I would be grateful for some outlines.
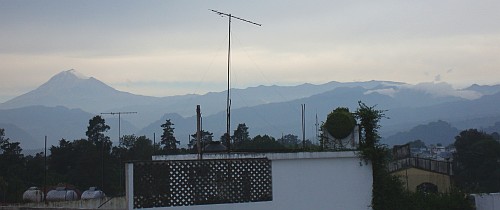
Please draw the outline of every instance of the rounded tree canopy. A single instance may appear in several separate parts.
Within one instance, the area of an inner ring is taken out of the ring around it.
[[[356,121],[352,113],[350,113],[349,109],[344,107],[339,107],[332,111],[328,116],[326,121],[324,125],[324,127],[328,133],[337,139],[342,139],[350,135],[352,132],[356,124]]]

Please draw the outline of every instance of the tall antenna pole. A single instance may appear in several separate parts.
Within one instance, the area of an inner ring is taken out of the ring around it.
[[[220,12],[216,10],[212,10],[210,11],[214,12],[223,17],[226,16],[228,17],[228,48],[228,52],[227,73],[227,102],[226,107],[227,105],[226,126],[226,143],[227,151],[230,152],[230,108],[231,104],[230,97],[230,64],[231,40],[231,19],[233,18],[252,24],[259,26],[261,26],[262,25],[245,19],[234,16],[231,14]]]
[[[47,192],[47,136],[45,136],[44,141],[44,182],[43,197],[43,201],[47,204],[46,198]]]
[[[303,147],[304,152],[306,148],[305,135],[305,110],[306,104],[301,104],[302,113],[301,118],[302,116],[302,130],[303,146]]]
[[[228,31],[228,52],[227,71],[227,113],[226,118],[227,116],[226,123],[226,133],[225,138],[226,136],[226,143],[228,154],[230,151],[230,108],[231,104],[230,93],[230,61],[231,41],[231,14],[229,14],[228,17],[228,26],[229,24]]]
[[[102,113],[100,114],[118,115],[118,140],[121,145],[121,114],[135,114],[138,112],[110,112],[108,113]],[[102,183],[101,190],[104,190],[104,145],[103,143],[102,150],[102,159],[101,163],[102,171],[101,179]],[[120,173],[120,179],[119,177],[120,187],[120,191],[122,187],[122,173]],[[120,156],[120,166],[122,161]]]
[[[120,143],[121,137],[121,114],[135,114],[138,112],[110,112],[108,113],[101,113],[101,114],[118,115],[118,139]]]
[[[315,120],[316,120],[315,124],[316,138],[316,142],[319,142],[319,131],[318,116],[316,112]]]

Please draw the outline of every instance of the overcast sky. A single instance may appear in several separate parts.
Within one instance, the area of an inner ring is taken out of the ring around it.
[[[208,9],[214,9],[261,24],[260,27],[232,18],[232,86],[239,88],[261,85],[293,85],[307,82],[317,84],[333,81],[389,80],[413,84],[443,81],[461,87],[472,84],[499,84],[500,71],[500,1],[457,0],[383,1],[313,1],[299,0],[216,1],[210,0],[189,1],[185,0],[137,1],[112,0],[58,1],[40,1],[0,0],[0,103],[34,89],[54,75],[62,71],[73,69],[85,75],[94,77],[117,89],[143,95],[164,96],[192,93],[201,94],[211,91],[222,91],[226,88],[228,27],[228,18],[219,16]]]

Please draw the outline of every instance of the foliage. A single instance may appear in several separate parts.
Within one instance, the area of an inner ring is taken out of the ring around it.
[[[0,195],[4,200],[13,201],[19,201],[20,199],[19,195],[25,190],[26,186],[25,179],[27,174],[25,170],[25,159],[21,152],[22,150],[19,145],[19,142],[10,142],[10,138],[5,138],[5,130],[0,127]]]
[[[180,141],[177,141],[174,135],[174,131],[173,124],[170,119],[167,119],[165,123],[160,126],[163,128],[163,133],[161,137],[161,144],[165,145],[163,149],[168,153],[173,153],[177,152],[177,145],[180,144]]]
[[[490,135],[475,129],[470,129],[461,132],[456,138],[455,144],[456,152],[454,155],[454,180],[457,186],[468,192],[481,193],[488,193],[500,191],[500,143],[497,141]]]
[[[380,127],[379,123],[382,118],[385,118],[385,113],[384,115],[385,110],[379,110],[375,109],[375,106],[370,107],[363,103],[364,102],[358,101],[359,106],[355,113],[356,117],[359,121],[361,129],[361,134],[360,138],[361,140],[360,148],[373,148],[380,145],[379,144],[380,137],[378,133],[378,130]]]
[[[153,153],[153,146],[152,141],[145,136],[138,137],[134,135],[126,135],[122,137],[122,142],[119,147],[113,147],[113,154],[119,157],[122,161],[145,160],[151,160]]]
[[[299,148],[300,141],[298,137],[298,136],[291,134],[287,134],[277,140],[278,142],[287,148],[291,149],[295,149]]]
[[[111,127],[106,125],[104,119],[99,116],[96,116],[89,121],[89,125],[86,134],[88,139],[73,140],[72,142],[61,139],[58,146],[53,146],[50,148],[51,154],[49,161],[49,170],[55,172],[59,177],[58,181],[72,184],[81,189],[86,189],[93,186],[97,186],[109,194],[113,194],[115,190],[118,181],[117,177],[120,173],[116,173],[118,160],[111,155],[112,143],[109,137],[103,134]],[[58,183],[50,183],[54,185]]]
[[[465,194],[460,192],[455,189],[449,193],[423,193],[421,192],[409,193],[405,196],[400,196],[405,198],[402,202],[406,206],[402,209],[413,210],[472,210],[473,208],[471,204],[466,197]]]
[[[245,142],[250,141],[251,139],[249,136],[248,128],[245,123],[238,124],[236,131],[235,129],[232,138],[234,146],[237,148],[242,144]],[[223,141],[220,142],[224,142],[225,141],[225,137],[226,136],[222,136],[221,139],[222,140],[223,140],[224,137],[224,141]]]
[[[285,149],[285,147],[276,141],[274,138],[267,135],[261,136],[262,135],[257,135],[250,141],[245,142],[241,145],[239,149],[242,150],[258,151],[281,150]]]
[[[409,192],[403,187],[403,183],[399,177],[392,175],[387,171],[387,167],[389,152],[385,145],[380,144],[379,140],[378,129],[380,128],[379,121],[385,117],[384,110],[376,110],[375,107],[370,107],[359,101],[359,107],[355,114],[360,123],[361,131],[361,136],[360,151],[362,159],[369,160],[372,164],[373,179],[372,198],[372,208],[375,210],[398,210],[402,209],[413,210],[452,210],[459,209],[463,210],[472,209],[469,203],[463,194],[457,191],[448,194],[432,193],[428,194],[417,192],[415,193]]]
[[[201,137],[200,141],[201,145],[201,148],[203,148],[207,145],[213,140],[213,133],[203,130],[201,132],[200,130]],[[197,133],[195,133],[191,135],[191,137],[190,141],[188,145],[189,149],[194,150],[192,151],[197,151],[197,144],[196,140],[197,136]]]
[[[98,115],[93,117],[93,118],[89,120],[89,124],[88,128],[86,132],[86,136],[89,138],[87,139],[97,145],[104,141],[109,140],[109,137],[106,137],[103,133],[103,132],[107,132],[110,128],[109,126],[105,124],[105,119]]]
[[[402,182],[396,177],[388,173],[387,168],[388,157],[389,151],[385,145],[380,144],[380,137],[378,133],[379,125],[380,120],[385,117],[384,110],[376,110],[374,106],[370,107],[361,102],[358,102],[359,106],[355,113],[356,117],[360,123],[361,134],[360,137],[360,147],[359,147],[362,158],[371,162],[372,166],[373,179],[372,198],[372,208],[375,210],[404,209],[403,202],[404,198],[400,196],[404,193]]]
[[[356,120],[353,115],[354,114],[350,113],[349,109],[344,107],[339,107],[332,111],[328,116],[326,121],[323,126],[325,126],[326,131],[335,138],[338,139],[343,139],[345,138],[351,134],[356,124]]]

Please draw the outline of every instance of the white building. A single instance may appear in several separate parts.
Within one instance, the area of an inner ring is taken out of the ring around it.
[[[127,163],[127,203],[128,209],[135,209],[139,208],[190,209],[196,210],[213,209],[221,210],[238,209],[300,210],[309,209],[320,210],[371,209],[372,187],[372,174],[371,165],[358,157],[355,151],[343,152],[262,153],[256,154],[205,154],[202,160],[197,160],[197,155],[179,155],[154,157],[154,161]]]

